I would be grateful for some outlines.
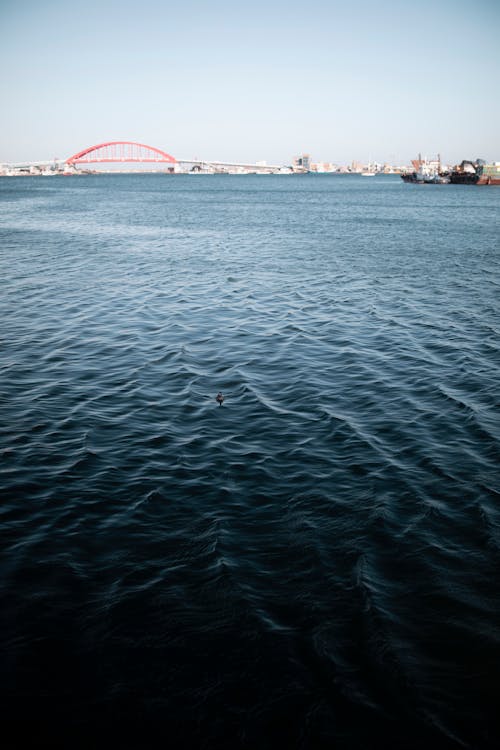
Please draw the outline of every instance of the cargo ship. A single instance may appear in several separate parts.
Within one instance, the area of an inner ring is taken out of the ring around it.
[[[420,184],[446,184],[450,182],[449,174],[442,170],[440,156],[434,161],[421,159],[420,154],[418,159],[412,160],[413,171],[405,172],[400,175],[404,182]]]
[[[478,158],[476,161],[464,160],[458,165],[453,168],[450,177],[450,183],[455,184],[480,185],[500,185],[500,162],[496,162],[489,164]]]

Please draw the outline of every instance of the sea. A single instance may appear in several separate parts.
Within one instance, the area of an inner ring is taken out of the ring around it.
[[[404,184],[398,176],[100,174],[100,175],[0,178],[0,642],[0,700],[5,750],[33,747],[201,750],[424,750],[493,750],[499,747],[500,605],[500,188]]]

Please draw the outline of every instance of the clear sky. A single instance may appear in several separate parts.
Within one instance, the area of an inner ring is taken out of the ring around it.
[[[447,163],[478,157],[500,161],[500,3],[495,0],[300,0],[205,1],[193,0],[0,0],[0,162],[65,157],[87,146],[109,140],[135,140],[164,149],[177,157],[290,163],[292,156],[307,151],[313,159],[349,163],[352,159],[407,162],[419,152],[430,157],[439,152]]]

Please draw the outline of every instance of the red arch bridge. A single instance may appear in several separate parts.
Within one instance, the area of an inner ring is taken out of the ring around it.
[[[251,172],[280,172],[282,167],[261,162],[255,164],[198,159],[177,159],[171,155],[155,147],[144,144],[128,141],[111,141],[88,147],[65,159],[56,158],[51,161],[30,161],[0,165],[7,169],[22,173],[30,171],[36,174],[53,174],[69,168],[69,172],[74,171],[80,165],[84,165],[104,163],[152,163],[167,166],[169,172],[178,171],[192,171],[225,172],[236,169]]]
[[[191,171],[226,171],[232,168],[240,168],[244,170],[261,172],[272,171],[280,171],[282,167],[275,165],[268,165],[264,163],[252,164],[236,162],[223,162],[215,160],[185,159],[176,159],[171,155],[157,148],[144,144],[127,141],[113,141],[91,146],[66,159],[64,165],[73,166],[97,163],[126,163],[135,162],[165,164],[169,165],[169,171],[173,171],[176,165],[191,166]]]
[[[174,165],[178,162],[174,157],[169,154],[154,147],[139,143],[124,141],[114,141],[99,144],[89,147],[73,155],[65,160],[66,165],[80,165],[98,163],[118,163],[122,162],[127,163],[133,162],[148,163],[162,163],[170,165]]]

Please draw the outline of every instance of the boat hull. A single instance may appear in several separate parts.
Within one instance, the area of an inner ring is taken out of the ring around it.
[[[475,173],[462,173],[452,172],[450,179],[450,184],[457,184],[474,185],[478,184],[479,176]]]
[[[479,185],[495,185],[500,186],[500,177],[491,176],[487,175],[481,175],[478,180],[476,184]]]
[[[418,177],[416,173],[411,173],[407,174],[404,174],[400,175],[402,180],[406,183],[424,184],[423,183],[423,179]]]
[[[415,173],[401,175],[402,180],[407,183],[422,184],[447,184],[451,181],[448,175],[435,175],[431,177],[425,177]]]

